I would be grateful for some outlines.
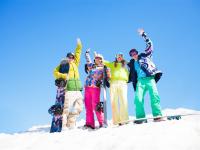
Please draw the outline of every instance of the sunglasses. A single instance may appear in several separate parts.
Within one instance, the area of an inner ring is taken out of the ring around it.
[[[131,57],[138,55],[136,54],[138,53],[135,52],[131,53]]]
[[[74,59],[73,55],[72,57],[67,57],[70,59]]]

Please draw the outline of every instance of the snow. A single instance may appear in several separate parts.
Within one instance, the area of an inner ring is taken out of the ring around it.
[[[110,126],[107,128],[102,128],[94,131],[88,130],[84,130],[77,127],[83,126],[85,122],[84,120],[78,121],[76,129],[66,130],[60,133],[49,133],[50,125],[35,126],[31,128],[24,132],[18,133],[8,134],[4,133],[0,133],[0,150],[61,150],[65,149],[80,150],[200,150],[200,116],[200,111],[191,110],[182,108],[177,109],[164,109],[164,115],[169,114],[199,114],[197,115],[183,116],[181,120],[177,120],[157,122],[151,122],[147,124],[135,125],[131,123],[119,127],[111,125],[111,121],[109,121]]]

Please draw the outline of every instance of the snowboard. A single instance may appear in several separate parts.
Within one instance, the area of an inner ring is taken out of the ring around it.
[[[59,78],[55,80],[55,84],[57,87],[56,100],[55,104],[50,107],[48,111],[50,115],[51,114],[53,116],[50,131],[50,133],[57,132],[61,132],[62,128],[62,121],[63,117],[62,116],[64,104],[65,96],[65,87],[67,83],[67,81],[61,78]],[[60,66],[59,71],[61,73],[66,73],[66,75],[69,71],[69,64],[67,60],[68,59],[64,59],[60,62]]]
[[[110,85],[110,84],[107,79],[108,78],[107,75],[107,71],[106,73],[107,68],[108,67],[104,66],[103,77],[103,105],[104,119],[104,127],[107,127],[108,126],[107,119],[107,102],[106,87],[108,87],[109,89]]]
[[[104,127],[107,127],[108,126],[107,119],[107,102],[106,91],[106,87],[103,87],[103,105],[104,119]]]
[[[180,120],[181,119],[181,115],[166,115],[168,116],[156,117],[152,117],[146,118],[136,119],[132,122],[135,124],[147,123],[152,121],[155,122],[160,122],[170,120]]]
[[[183,115],[167,115],[163,116],[158,118],[159,117],[149,117],[137,119],[133,119],[125,121],[119,123],[118,126],[119,126],[130,123],[137,124],[141,124],[151,122],[159,122],[171,120],[179,120],[181,119]]]
[[[56,96],[56,100],[55,104],[50,107],[48,111],[50,115],[51,114],[53,116],[51,125],[50,129],[50,133],[57,132],[61,132],[62,128],[62,116],[64,103],[65,95],[65,88],[63,87],[58,87]]]

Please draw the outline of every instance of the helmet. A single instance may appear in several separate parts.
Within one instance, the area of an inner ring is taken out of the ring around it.
[[[138,54],[138,51],[135,49],[131,49],[129,52],[129,54],[131,57],[136,54]]]
[[[68,55],[65,57],[69,57],[68,58],[72,56],[73,58],[75,56],[74,53],[70,52],[66,54]]]
[[[96,56],[95,54],[95,58],[101,58],[103,61],[103,56],[101,54],[97,54]]]
[[[98,53],[94,52],[95,59],[96,58],[101,58],[103,60],[104,59],[102,55]]]

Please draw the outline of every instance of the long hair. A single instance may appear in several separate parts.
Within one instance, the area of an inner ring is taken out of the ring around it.
[[[122,67],[125,67],[126,63],[127,62],[123,59],[121,62],[122,63]],[[117,62],[118,64],[117,57],[114,62],[114,66],[117,67]]]

